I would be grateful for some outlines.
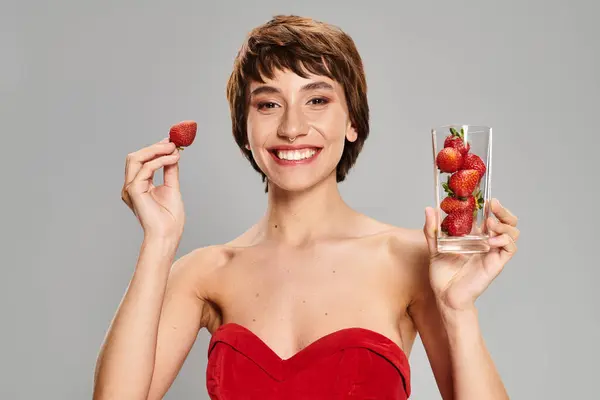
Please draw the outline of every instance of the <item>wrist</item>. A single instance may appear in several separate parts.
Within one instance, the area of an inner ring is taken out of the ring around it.
[[[442,322],[449,339],[451,348],[459,348],[465,345],[472,346],[480,342],[481,338],[481,332],[478,315],[478,310],[473,306],[472,308],[464,309],[457,309],[441,308],[440,311]]]
[[[179,245],[180,239],[177,237],[159,235],[145,234],[143,238],[142,246],[142,250],[148,250],[159,255],[166,256],[173,258],[177,251]]]
[[[447,329],[451,329],[479,324],[478,311],[474,304],[465,308],[453,308],[443,304],[444,303],[438,300],[438,306],[443,322]]]

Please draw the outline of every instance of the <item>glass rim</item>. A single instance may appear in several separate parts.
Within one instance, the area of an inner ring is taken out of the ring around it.
[[[445,125],[438,126],[431,128],[431,132],[434,133],[441,130],[445,129],[446,130],[452,128],[467,128],[467,133],[485,133],[492,132],[492,127],[487,125],[475,124],[449,124]]]

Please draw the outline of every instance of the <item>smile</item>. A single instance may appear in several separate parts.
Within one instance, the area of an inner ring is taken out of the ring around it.
[[[312,157],[317,153],[316,149],[305,149],[301,150],[275,150],[275,154],[279,159],[286,160],[300,160],[307,159]]]
[[[282,165],[291,165],[304,164],[310,162],[315,159],[320,152],[321,148],[309,147],[307,148],[302,148],[286,149],[278,148],[269,150],[269,152],[272,156],[275,161]]]

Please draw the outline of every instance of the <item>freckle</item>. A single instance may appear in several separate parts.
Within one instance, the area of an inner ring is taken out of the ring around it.
[[[305,299],[304,301],[303,299],[302,303],[306,303]]]
[[[276,228],[278,228],[278,225],[276,224],[273,226]]]
[[[327,316],[328,314],[326,311],[325,315]]]
[[[335,269],[334,271],[333,269],[333,273],[336,273]]]
[[[254,319],[251,321],[256,322],[256,319],[252,318]]]
[[[256,297],[259,297],[259,293],[256,293]]]

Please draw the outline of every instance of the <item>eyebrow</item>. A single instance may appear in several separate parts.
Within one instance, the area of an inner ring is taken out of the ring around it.
[[[322,89],[323,90],[329,90],[333,91],[334,89],[332,85],[326,82],[322,81],[318,81],[316,82],[312,82],[302,86],[301,91],[306,91]],[[262,85],[252,91],[250,95],[253,96],[264,93],[280,93],[279,89],[275,87],[266,85]]]

